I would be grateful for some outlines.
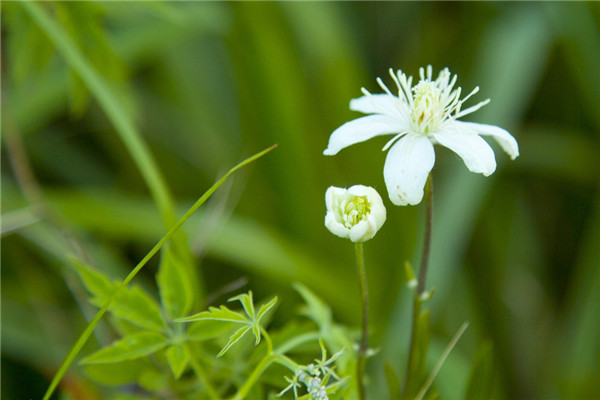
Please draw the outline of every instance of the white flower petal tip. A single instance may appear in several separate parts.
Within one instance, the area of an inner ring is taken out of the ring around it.
[[[414,86],[412,77],[408,77],[399,70],[395,72],[390,69],[390,74],[397,87],[397,96],[392,93],[381,79],[377,77],[377,82],[385,94],[372,94],[363,88],[364,96],[350,101],[350,108],[368,115],[346,123],[332,133],[324,155],[334,155],[344,148],[380,135],[392,134],[394,138],[387,143],[383,150],[389,150],[384,169],[384,177],[390,199],[396,205],[416,205],[422,200],[425,182],[435,160],[433,145],[440,144],[457,153],[470,171],[488,176],[496,170],[496,163],[493,150],[479,135],[493,137],[512,160],[519,156],[518,144],[514,137],[504,129],[491,125],[459,121],[461,117],[472,113],[489,103],[489,98],[463,110],[463,104],[480,90],[478,86],[461,100],[461,88],[456,86],[457,78],[445,67],[434,80],[432,66],[418,70],[420,79]]]
[[[415,205],[420,203],[424,194],[424,187],[428,176],[435,162],[435,155],[433,146],[427,137],[414,134],[409,134],[397,141],[391,148],[388,153],[384,167],[384,177],[390,199],[393,204],[402,206],[407,205]]]
[[[381,198],[377,191],[373,188],[361,185],[356,185],[347,189],[335,187],[329,187],[326,192],[325,196],[327,211],[325,218],[325,225],[330,232],[339,237],[349,239],[353,242],[364,242],[374,237],[377,232],[382,226],[386,219],[386,211]]]

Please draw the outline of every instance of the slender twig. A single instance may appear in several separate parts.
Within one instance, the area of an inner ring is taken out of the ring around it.
[[[358,352],[357,371],[357,380],[359,392],[359,399],[364,400],[365,399],[366,393],[364,381],[368,348],[368,323],[369,319],[368,298],[368,293],[366,273],[364,262],[363,246],[362,242],[356,242],[355,247],[358,277],[361,295],[362,307],[362,332],[359,350]]]
[[[430,174],[426,183],[425,192],[427,208],[426,211],[424,239],[420,270],[419,271],[417,287],[414,296],[411,333],[406,375],[402,397],[406,395],[413,378],[413,371],[417,348],[416,344],[418,335],[419,318],[421,314],[421,308],[423,300],[422,296],[425,291],[425,286],[428,268],[429,258],[431,246],[431,240],[433,224],[433,186],[432,175]]]

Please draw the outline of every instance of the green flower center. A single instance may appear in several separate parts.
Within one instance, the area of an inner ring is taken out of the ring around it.
[[[352,200],[345,205],[343,209],[343,216],[344,224],[347,228],[351,228],[367,217],[370,212],[370,205],[367,200],[366,196],[353,196]]]

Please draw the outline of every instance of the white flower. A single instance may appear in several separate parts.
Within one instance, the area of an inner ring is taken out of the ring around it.
[[[330,186],[325,193],[327,212],[325,219],[325,226],[334,234],[343,238],[348,238],[353,242],[363,242],[372,238],[381,227],[385,221],[386,217],[386,211],[381,198],[377,191],[373,188],[361,185],[356,185],[347,189]]]
[[[380,135],[392,134],[396,135],[383,147],[384,151],[390,148],[384,167],[384,177],[390,199],[396,205],[418,204],[422,200],[424,186],[435,161],[434,144],[440,144],[452,150],[462,158],[469,170],[487,176],[493,173],[496,167],[495,157],[492,149],[479,135],[492,136],[513,160],[519,155],[518,145],[515,139],[504,129],[491,125],[459,121],[458,119],[477,110],[488,103],[489,99],[461,111],[462,104],[480,89],[477,87],[468,95],[461,100],[461,87],[454,88],[457,76],[452,77],[448,69],[442,70],[436,80],[432,80],[432,67],[428,65],[427,70],[420,69],[420,81],[412,87],[412,77],[407,78],[400,70],[395,74],[390,68],[390,74],[398,88],[398,96],[392,94],[379,77],[378,83],[386,93],[373,95],[363,88],[364,96],[350,101],[350,109],[371,115],[347,122],[331,134],[325,155],[334,155],[344,148]]]

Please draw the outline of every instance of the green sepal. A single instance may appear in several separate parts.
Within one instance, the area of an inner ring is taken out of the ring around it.
[[[167,348],[166,353],[167,360],[175,378],[175,379],[179,379],[179,378],[185,370],[190,360],[190,356],[187,350],[183,344],[176,344]]]
[[[126,320],[136,325],[150,330],[159,331],[163,331],[165,324],[158,304],[145,292],[140,288],[136,286],[122,288],[112,303],[108,310],[116,317]],[[92,295],[91,302],[98,307],[102,307],[118,288],[117,284],[113,283],[103,274],[97,270],[91,268],[75,258],[71,258],[70,261],[75,267],[84,285]]]
[[[493,347],[491,341],[484,341],[479,347],[475,355],[472,365],[470,374],[465,393],[465,400],[489,399],[493,397],[494,374]]]
[[[174,253],[170,247],[163,250],[158,273],[156,277],[161,299],[162,306],[169,318],[173,319],[185,316],[190,310],[194,302],[194,293],[192,285],[192,278],[187,272],[185,265]]]
[[[129,360],[134,360],[153,353],[160,350],[168,345],[168,339],[160,333],[150,331],[146,331],[127,336],[114,342],[107,347],[103,348],[81,360],[80,364],[113,363]]]
[[[418,283],[413,269],[410,263],[411,262],[406,261],[404,265],[405,275],[406,282],[408,287],[411,289],[415,289],[416,288]]]

